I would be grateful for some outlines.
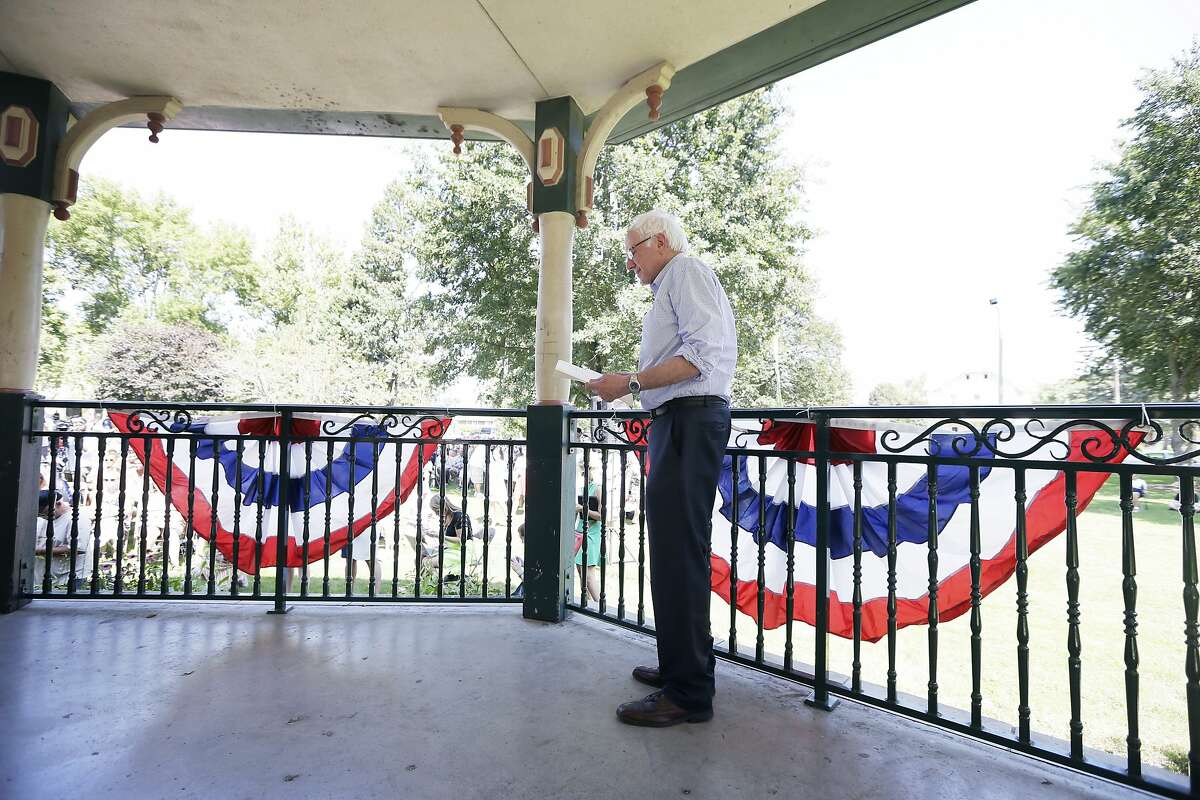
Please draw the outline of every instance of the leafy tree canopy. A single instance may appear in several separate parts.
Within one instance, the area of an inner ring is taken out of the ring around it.
[[[1200,180],[1200,44],[1166,70],[1150,72],[1138,85],[1143,97],[1133,116],[1124,123],[1129,135],[1116,162],[1105,166],[1103,178],[1092,186],[1089,204],[1071,230],[1076,247],[1052,275],[1062,309],[1082,319],[1086,330],[1102,347],[1094,368],[1110,372],[1114,360],[1121,363],[1129,383],[1155,399],[1178,401],[1194,399],[1200,386],[1200,314],[1196,313],[1200,280]]]
[[[813,282],[802,263],[803,244],[813,235],[803,223],[803,176],[784,162],[775,144],[783,111],[768,91],[752,93],[626,144],[604,149],[597,166],[595,208],[589,228],[577,232],[574,254],[574,361],[600,371],[628,369],[636,364],[642,316],[649,306],[649,290],[633,284],[624,267],[622,227],[638,214],[659,206],[681,216],[695,251],[716,270],[732,302],[738,325],[740,360],[733,394],[738,404],[839,402],[845,395],[846,376],[838,361],[841,341],[831,326],[816,319],[811,306]],[[492,403],[521,405],[533,396],[533,350],[537,284],[537,244],[523,202],[527,171],[521,159],[508,146],[472,144],[459,159],[447,154],[419,160],[411,176],[392,185],[374,215],[363,251],[353,269],[361,286],[373,286],[375,296],[352,301],[347,316],[363,327],[382,320],[371,304],[382,301],[390,311],[382,317],[421,332],[431,355],[430,378],[438,384],[465,373],[489,383]],[[386,363],[397,351],[383,336],[364,337],[372,358]],[[415,305],[399,301],[415,293]]]

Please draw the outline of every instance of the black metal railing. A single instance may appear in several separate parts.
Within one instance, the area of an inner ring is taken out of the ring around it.
[[[24,596],[40,598],[241,599],[273,601],[278,609],[300,600],[519,602],[523,543],[518,533],[524,498],[524,411],[515,410],[346,407],[32,401],[46,421],[26,432],[42,449],[42,482],[33,584],[24,587]]]
[[[811,705],[827,709],[846,697],[1050,761],[1168,796],[1188,797],[1200,778],[1200,609],[1194,524],[1200,406],[738,409],[725,457],[712,535],[714,650],[722,657],[812,686]],[[550,477],[568,449],[576,459],[576,556],[568,607],[636,630],[653,632],[646,507],[648,419],[644,412],[570,411],[571,442],[525,439],[526,410],[69,402],[30,400],[29,410],[47,419],[24,434],[44,447],[41,553],[26,598],[244,599],[274,602],[276,611],[299,600],[514,602],[522,597],[525,447]],[[546,578],[558,562],[560,513],[541,513],[559,500],[558,484],[537,503],[540,613],[556,618]],[[113,428],[76,430],[71,415],[99,411]]]
[[[1186,797],[1200,785],[1200,637],[1194,521],[1200,406],[1142,406],[762,409],[733,410],[734,430],[726,455],[713,533],[713,589],[728,602],[712,604],[715,651],[725,658],[812,685],[811,705],[829,708],[840,698],[852,698],[993,743],[1168,796]],[[577,562],[598,573],[592,583],[577,565],[570,608],[629,627],[653,632],[653,616],[647,614],[645,491],[648,432],[654,423],[643,412],[577,411],[572,413],[578,468]],[[1140,587],[1134,554],[1153,541],[1151,619],[1139,622]],[[1145,763],[1143,724],[1154,727],[1155,758]],[[1105,602],[1103,592],[1080,593],[1101,584],[1119,589],[1119,604]],[[1085,641],[1093,634],[1110,648],[1084,656]],[[1005,624],[983,638],[985,613]],[[963,711],[947,698],[947,691],[962,699]],[[1156,679],[1143,681],[1146,663]]]

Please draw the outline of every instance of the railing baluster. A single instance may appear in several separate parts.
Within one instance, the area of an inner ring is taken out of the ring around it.
[[[52,566],[54,543],[54,525],[57,499],[59,492],[57,457],[58,445],[56,436],[51,436],[50,441],[50,455],[48,495],[49,501],[45,514],[46,529],[44,539],[42,589],[42,595],[51,595],[52,587]],[[120,560],[118,556],[117,577],[117,590],[119,594],[120,582]],[[124,486],[122,481],[121,497],[123,505],[124,491]]]
[[[92,548],[92,575],[90,583],[90,594],[96,596],[99,592],[101,534],[104,497],[104,471],[107,439],[101,435],[97,441],[98,462],[95,482],[96,490],[94,524]]]
[[[123,437],[120,441],[120,468],[118,484],[118,515],[117,538],[115,550],[114,596],[119,596],[123,590],[123,559],[126,542],[126,501],[129,443],[128,439]],[[51,480],[54,481],[54,465],[55,447],[51,448]]]
[[[507,448],[506,518],[505,571],[505,598],[512,598],[512,588],[511,584],[513,559],[512,554],[513,513],[514,477],[514,447],[510,444]]]
[[[371,470],[370,545],[369,553],[368,588],[368,597],[372,598],[376,597],[376,591],[378,544],[378,532],[377,528],[378,518],[378,474],[382,443],[377,441],[378,433],[371,443],[373,458],[373,466]]]
[[[1127,770],[1131,778],[1140,778],[1142,771],[1141,746],[1139,731],[1139,656],[1137,640],[1137,624],[1136,603],[1137,595],[1135,545],[1132,511],[1132,474],[1123,472],[1120,476],[1120,506],[1122,514],[1122,560],[1125,646],[1124,655],[1128,729],[1127,744]]]
[[[465,590],[467,582],[467,565],[466,556],[468,544],[468,532],[471,527],[468,512],[469,464],[469,447],[465,442],[462,446],[462,468],[460,474],[460,482],[462,522],[459,531],[459,551],[460,561],[459,568],[458,593],[460,598],[465,598]]]
[[[240,438],[235,441],[235,450],[237,458],[235,465],[235,479],[234,492],[232,558],[235,571],[235,577],[231,586],[231,596],[238,597],[239,589],[236,573],[237,566],[240,562],[241,510],[243,503],[243,472],[244,440]],[[254,577],[253,595],[257,597],[259,588],[258,581],[257,554],[255,554],[256,567]],[[259,480],[259,498],[261,502],[261,480]],[[259,527],[261,530],[261,513],[259,519]],[[260,468],[258,477],[262,477]]]
[[[211,511],[210,518],[210,533],[208,541],[208,568],[207,597],[212,598],[216,593],[216,566],[219,506],[220,472],[220,454],[222,450],[222,441],[215,437],[212,441],[214,455],[212,463],[213,472],[212,477],[212,488],[210,496]]]
[[[623,621],[625,617],[625,537],[627,485],[627,454],[626,450],[619,450],[620,470],[620,510],[618,526],[618,590],[617,619]]]
[[[192,578],[194,551],[194,515],[196,484],[195,479],[195,468],[197,456],[197,440],[193,437],[188,440],[189,459],[187,512],[186,529],[185,560],[184,595],[190,597],[193,591]]]
[[[488,595],[488,579],[489,543],[490,533],[489,529],[490,519],[490,482],[492,453],[491,444],[486,444],[484,448],[483,502],[482,542],[483,548],[481,597],[486,599]]]
[[[606,574],[607,552],[606,544],[607,536],[607,474],[608,452],[602,449],[599,453],[601,462],[600,509],[600,535],[599,558],[600,576],[599,613],[604,614],[606,610]]]
[[[164,596],[169,593],[169,572],[171,547],[170,522],[172,503],[175,439],[171,438],[166,440],[166,467],[164,497],[164,514],[162,538],[162,584],[159,592]]]
[[[637,452],[638,456],[639,480],[638,543],[638,594],[637,621],[639,626],[643,626],[645,622],[644,603],[644,570],[645,536],[646,475],[645,460],[648,454],[644,446]]]
[[[142,492],[140,512],[141,520],[138,548],[139,559],[137,589],[137,595],[144,595],[146,586],[146,571],[149,510],[150,472],[149,464],[152,441],[149,436],[143,437]]]
[[[265,510],[267,506],[266,467],[265,455],[269,440],[265,438],[257,441],[258,455],[258,470],[256,478],[257,496],[253,558],[253,574],[252,595],[255,599],[261,597],[261,569],[263,544],[265,536],[264,525]],[[233,587],[237,587],[240,580],[240,563],[235,556],[231,578]],[[235,536],[235,542],[241,537]],[[278,505],[275,512],[278,516]],[[277,582],[279,577],[277,566]]]
[[[439,499],[438,520],[437,580],[436,595],[439,600],[443,597],[444,589],[445,512],[448,496],[446,458],[446,444],[439,444],[439,463],[440,477],[438,495]]]
[[[393,598],[398,597],[399,580],[400,521],[402,488],[401,484],[402,470],[402,455],[403,449],[401,441],[396,440],[393,444],[394,460],[395,461],[393,495],[394,500],[393,517],[394,526],[393,537],[393,572],[391,594]],[[423,477],[423,466],[420,462],[421,447],[419,443],[413,452],[418,464],[417,480],[419,484]]]
[[[580,554],[580,565],[576,572],[580,577],[580,607],[586,609],[588,604],[587,577],[588,545],[590,522],[590,494],[589,490],[590,472],[590,461],[591,447],[582,447],[583,454],[582,509],[576,516],[577,521],[576,526],[582,527],[583,535]]]
[[[1197,619],[1200,608],[1200,591],[1198,591],[1197,556],[1194,522],[1195,512],[1195,487],[1192,475],[1184,474],[1179,476],[1180,486],[1180,508],[1182,521],[1183,595],[1185,614],[1185,654],[1186,700],[1188,713],[1190,789],[1193,796],[1200,794],[1200,626]]]
[[[75,447],[75,455],[72,482],[72,515],[69,539],[67,595],[72,597],[76,592],[76,574],[77,551],[79,536],[79,516],[82,451],[83,439],[81,435],[76,435],[74,439]],[[52,528],[48,538],[52,539],[53,533]]]
[[[418,476],[416,506],[416,521],[414,565],[414,598],[420,598],[422,586],[422,566],[424,554],[423,541],[423,519],[424,466]],[[419,453],[424,454],[424,444],[419,437],[417,447]]]
[[[738,562],[737,555],[738,549],[739,517],[738,502],[739,496],[741,456],[734,456],[732,466],[732,503],[730,543],[729,612],[729,635],[727,645],[728,652],[732,655],[736,655],[738,651],[737,646],[738,584]]]
[[[324,469],[326,479],[325,484],[325,522],[323,536],[323,559],[322,598],[330,598],[330,543],[332,528],[332,500],[334,488],[333,477],[333,467],[335,443],[331,440],[326,441],[326,463]]]
[[[757,554],[756,603],[756,634],[755,663],[762,664],[765,652],[763,616],[765,609],[765,548],[767,535],[766,526],[766,473],[765,456],[759,455],[757,459],[759,504],[758,525],[759,532]]]
[[[931,720],[938,717],[938,688],[937,678],[938,656],[938,624],[939,620],[938,599],[938,509],[937,505],[938,483],[937,466],[930,463],[927,468],[928,504],[927,554],[928,572],[928,628],[927,633],[928,651],[927,715]]]
[[[786,585],[785,589],[786,603],[785,640],[783,663],[786,671],[792,671],[794,654],[793,635],[795,589],[795,527],[796,507],[795,503],[796,459],[789,457],[787,461],[787,475],[788,493],[786,527],[787,540],[786,547]]]
[[[1071,716],[1069,725],[1071,758],[1076,761],[1083,760],[1083,726],[1081,718],[1081,645],[1079,593],[1080,585],[1078,532],[1077,525],[1077,472],[1068,468],[1065,472],[1066,538],[1066,581],[1068,596],[1067,608],[1068,626],[1068,670],[1070,689]]]
[[[980,496],[980,471],[978,466],[971,466],[969,468],[970,524],[971,615],[970,619],[972,678],[971,707],[971,726],[976,729],[982,729],[982,697],[981,684],[982,662],[981,569],[981,536],[979,500]]]
[[[853,592],[852,596],[853,610],[852,692],[861,692],[861,680],[862,607],[863,603],[862,586],[862,471],[863,465],[861,461],[855,459],[852,463],[852,481],[854,497],[853,512]]]
[[[887,465],[888,521],[887,576],[887,606],[888,622],[887,643],[888,659],[887,682],[887,701],[894,704],[898,702],[897,685],[897,571],[897,463],[890,460]]]
[[[300,597],[308,598],[309,561],[309,547],[311,534],[310,527],[310,516],[312,481],[312,438],[306,438],[304,444],[304,453],[305,463],[303,491],[299,493],[303,504],[302,531],[303,553],[302,562],[299,568],[300,574]]]
[[[1017,623],[1017,646],[1019,695],[1018,718],[1019,741],[1023,744],[1030,744],[1029,671],[1029,638],[1028,615],[1028,548],[1026,524],[1026,477],[1024,468],[1014,468],[1015,489],[1014,493],[1016,516],[1016,577],[1018,618]]]
[[[816,414],[814,418],[816,433],[815,465],[816,481],[815,623],[814,674],[812,695],[803,702],[825,710],[832,710],[839,701],[829,694],[828,661],[829,611],[830,588],[829,583],[831,515],[829,486],[830,478],[830,417],[826,414]]]
[[[345,587],[344,596],[348,598],[352,597],[354,592],[354,570],[353,547],[355,536],[355,505],[354,501],[357,482],[357,442],[354,437],[354,432],[351,428],[349,446],[349,480],[347,496],[347,542],[341,550],[345,565]]]
[[[276,538],[274,606],[268,613],[273,614],[287,614],[286,598],[287,592],[287,563],[291,526],[291,446],[293,431],[293,412],[285,409],[281,412],[278,439],[279,451],[278,468],[278,492],[276,500]]]

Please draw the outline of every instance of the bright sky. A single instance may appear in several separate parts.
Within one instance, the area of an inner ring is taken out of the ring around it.
[[[1040,385],[1078,373],[1085,340],[1077,324],[1058,315],[1046,277],[1071,246],[1067,230],[1082,208],[1096,165],[1115,156],[1120,121],[1131,114],[1139,98],[1133,84],[1146,68],[1165,68],[1200,35],[1200,3],[1195,0],[981,0],[787,80],[782,84],[793,115],[782,137],[789,158],[805,166],[810,180],[806,219],[819,230],[805,260],[820,282],[819,313],[840,325],[856,401],[863,401],[875,383],[925,376],[947,403],[965,401],[963,375],[995,368],[998,315],[987,301],[998,297],[1003,326],[1005,402],[1030,401]],[[290,214],[352,251],[385,185],[404,169],[409,143],[400,140],[168,131],[158,146],[147,145],[145,131],[115,130],[96,144],[83,163],[83,177],[106,176],[145,193],[168,192],[203,221],[228,220],[248,229],[260,245],[271,237],[281,216]]]

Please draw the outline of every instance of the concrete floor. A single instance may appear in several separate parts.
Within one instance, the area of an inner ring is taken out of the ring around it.
[[[0,644],[5,673],[0,680],[0,797],[241,798],[667,798],[1014,798],[1135,797],[1144,795],[847,702],[829,714],[805,706],[806,687],[719,662],[716,718],[712,723],[659,730],[626,727],[614,718],[614,705],[649,691],[628,677],[632,665],[655,662],[653,640],[579,615],[559,626],[524,621],[516,607],[343,606],[301,605],[283,617],[266,615],[263,605],[43,601],[0,619]]]

